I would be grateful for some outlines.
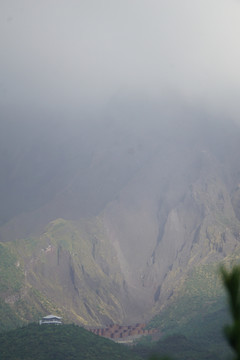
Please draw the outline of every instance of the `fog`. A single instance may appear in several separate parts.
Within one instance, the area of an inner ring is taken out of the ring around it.
[[[97,319],[97,312],[107,320],[101,306],[106,300],[115,313],[113,305],[119,303],[121,312],[126,310],[127,322],[133,323],[131,317],[138,316],[137,323],[146,309],[152,312],[152,306],[165,304],[182,282],[183,275],[199,264],[208,264],[236,251],[239,245],[240,199],[239,173],[240,129],[234,122],[240,123],[240,0],[0,0],[0,204],[0,243],[41,235],[38,244],[44,239],[48,245],[37,245],[26,272],[33,266],[27,287],[37,289],[35,279],[47,278],[39,286],[48,297],[62,298],[48,286],[55,278],[46,276],[50,272],[63,280],[56,282],[56,289],[69,289],[64,267],[59,267],[59,251],[51,252],[49,267],[39,266],[37,251],[41,252],[55,244],[60,249],[65,242],[65,228],[69,235],[69,249],[63,245],[64,259],[72,286],[65,309],[70,303],[74,320],[79,312],[78,304],[85,304],[87,312]],[[96,303],[95,270],[84,273],[85,259],[85,246],[82,237],[75,252],[75,225],[86,235],[86,249],[90,249],[90,263],[96,263],[107,277],[107,287],[102,287],[103,302]],[[105,297],[110,287],[116,290],[114,259],[122,274],[121,296]],[[57,223],[63,218],[67,225],[58,233],[48,232],[53,221]],[[95,243],[102,241],[109,250],[102,253],[102,244],[95,259]],[[79,265],[74,269],[75,258],[79,250]],[[94,291],[93,299],[84,290],[89,288]],[[35,277],[35,270],[41,272],[41,277]],[[25,299],[32,299],[31,293]],[[115,323],[123,323],[120,318]]]
[[[118,96],[135,96],[158,103],[159,99],[170,97],[180,98],[185,104],[196,105],[216,114],[238,119],[240,111],[238,97],[240,93],[240,49],[239,45],[240,25],[240,2],[236,0],[126,0],[83,0],[79,1],[47,0],[0,0],[0,45],[1,49],[0,70],[0,103],[2,111],[9,107],[15,107],[51,110],[63,114],[68,118],[85,108],[96,115]]]

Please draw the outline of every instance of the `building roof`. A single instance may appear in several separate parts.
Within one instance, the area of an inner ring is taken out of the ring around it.
[[[61,320],[62,318],[63,317],[59,317],[55,315],[48,315],[42,318],[45,319],[52,319],[52,318]]]

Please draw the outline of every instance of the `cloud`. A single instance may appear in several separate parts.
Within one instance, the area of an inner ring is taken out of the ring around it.
[[[44,1],[30,0],[2,0],[0,6],[1,77],[0,81],[1,103],[35,104],[41,106],[77,107],[80,103],[101,104],[105,103],[118,91],[140,92],[156,99],[169,90],[177,92],[188,101],[202,103],[214,108],[225,109],[238,117],[239,111],[237,98],[240,88],[240,49],[239,45],[240,23],[240,2],[227,0],[113,0],[71,0],[67,1],[59,0]]]

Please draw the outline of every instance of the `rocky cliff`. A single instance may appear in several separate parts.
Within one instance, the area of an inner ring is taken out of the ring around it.
[[[19,134],[19,125],[9,127],[7,120],[2,123],[1,161],[2,175],[0,190],[3,206],[1,212],[1,261],[0,266],[6,277],[1,280],[1,300],[3,312],[9,314],[8,321],[17,314],[19,321],[30,320],[52,310],[64,316],[67,320],[95,326],[103,324],[145,321],[158,312],[172,300],[176,298],[185,279],[200,266],[219,262],[235,252],[239,245],[240,235],[240,163],[238,157],[240,150],[240,128],[227,121],[214,120],[198,111],[180,106],[173,110],[167,107],[162,109],[136,104],[124,104],[121,108],[111,105],[100,121],[73,123],[69,124],[54,122],[50,125],[38,123],[26,136],[31,119],[23,123]],[[13,278],[18,279],[15,287]],[[10,275],[11,283],[6,280]]]

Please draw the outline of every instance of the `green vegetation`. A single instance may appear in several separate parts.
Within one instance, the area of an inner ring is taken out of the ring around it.
[[[157,354],[156,359],[169,356],[173,359],[184,360],[188,360],[192,359],[199,360],[204,360],[225,359],[217,349],[215,352],[203,347],[199,347],[199,344],[186,338],[184,335],[172,335],[149,346],[145,345],[138,345],[132,348],[123,345],[117,344],[110,340],[95,335],[86,330],[75,325],[65,325],[59,326],[30,324],[30,325],[0,334],[0,346],[1,360],[26,360],[30,359],[39,360],[67,359],[72,360],[78,360],[97,359],[101,360],[114,359],[145,360],[150,358],[153,354]]]
[[[229,306],[232,317],[233,323],[230,325],[225,326],[224,331],[225,329],[225,335],[230,345],[235,353],[234,360],[240,360],[240,266],[234,266],[232,270],[228,272],[225,268],[222,267],[222,276],[225,287],[228,293]]]
[[[21,239],[0,244],[0,313],[2,321],[0,323],[0,332],[12,329],[17,326],[36,321],[42,316],[52,312],[63,317],[67,323],[75,322],[81,325],[99,326],[105,322],[112,322],[121,323],[124,315],[119,296],[122,291],[123,280],[115,254],[109,243],[101,218],[97,217],[90,219],[86,219],[76,222],[57,219],[48,224],[44,233],[38,236]]]
[[[203,328],[205,321],[205,316],[213,314],[221,313],[226,307],[225,297],[223,288],[219,274],[219,267],[215,264],[209,264],[196,267],[191,271],[172,302],[156,316],[152,320],[149,325],[151,327],[160,328],[166,336],[177,333],[181,333],[185,336],[194,336],[199,337],[201,332],[205,333],[206,329]],[[199,324],[202,326],[192,326]]]
[[[217,348],[213,351],[204,346],[200,347],[198,343],[193,341],[182,335],[176,335],[178,334],[169,336],[164,339],[159,341],[151,346],[148,347],[140,345],[135,348],[136,353],[143,357],[144,359],[157,360],[169,359],[176,360],[205,360],[226,359]]]
[[[0,334],[0,346],[1,360],[26,360],[31,359],[38,360],[67,359],[71,360],[92,359],[130,359],[134,360],[159,359],[167,359],[169,355],[171,359],[184,360],[213,360],[217,359],[221,360],[229,358],[232,354],[221,332],[224,324],[229,320],[224,302],[211,303],[212,311],[204,314],[200,306],[200,314],[187,321],[176,321],[176,334],[167,335],[173,330],[173,326],[166,327],[165,335],[158,341],[153,343],[149,337],[132,348],[117,344],[110,340],[97,336],[86,330],[75,325],[65,325],[59,326],[30,324],[30,325]],[[233,267],[233,271],[222,270],[222,276],[229,298],[230,309],[233,320],[232,325],[225,326],[225,333],[230,345],[236,354],[233,360],[240,360],[240,267]],[[217,296],[221,282],[216,272],[210,276],[212,268],[203,267],[194,270],[184,288],[186,294],[193,296],[198,285],[206,286],[204,278],[211,284],[212,276],[216,276],[216,289],[199,289],[202,293],[201,301],[211,295],[213,290]],[[196,308],[196,301],[191,308],[189,300],[186,305],[191,311]],[[183,315],[183,310],[180,305],[179,315]],[[167,324],[166,319],[161,318],[162,324]],[[168,308],[168,315],[174,316]],[[152,322],[157,321],[156,317]]]
[[[0,271],[1,275],[0,288],[0,292],[5,292],[6,293],[10,291],[10,290],[16,292],[20,290],[22,282],[24,278],[24,275],[16,256],[9,248],[6,244],[0,243]]]
[[[156,347],[156,352],[162,354],[162,349],[166,349],[166,353],[171,355],[173,358],[182,359],[192,358],[197,359],[216,359],[225,359],[230,353],[222,331],[223,324],[229,320],[229,314],[227,308],[226,296],[219,272],[219,265],[213,264],[206,264],[195,268],[189,274],[176,296],[171,303],[156,316],[152,320],[149,324],[149,327],[159,328],[164,335]],[[197,353],[193,356],[188,356],[193,350]],[[174,345],[169,346],[172,341]],[[173,350],[177,347],[177,351]]]
[[[28,326],[8,332],[0,334],[0,348],[1,360],[58,360],[93,360],[110,360],[114,359],[137,360],[141,359],[138,355],[133,353],[130,348],[117,344],[112,341],[95,335],[86,330],[75,325],[64,325],[60,326],[31,324]]]
[[[15,328],[23,325],[24,323],[17,315],[16,313],[9,304],[6,304],[1,298],[0,301],[0,332],[3,332],[8,330],[14,327]]]
[[[23,322],[16,312],[13,308],[13,304],[18,302],[21,296],[21,291],[24,287],[24,273],[17,258],[17,257],[8,245],[9,244],[0,243],[0,320],[0,332],[5,331],[13,327],[23,325]]]
[[[176,334],[168,336],[162,339],[155,344],[148,344],[148,346],[140,344],[137,348],[138,353],[145,356],[145,358],[153,352],[157,355],[151,359],[162,359],[166,354],[172,358],[180,360],[201,359],[227,359],[231,358],[235,360],[240,360],[240,265],[234,265],[231,271],[227,271],[225,267],[221,266],[221,272],[223,284],[227,292],[230,311],[232,318],[232,324],[224,327],[225,339],[221,333],[219,332],[223,330],[223,324],[231,321],[224,306],[220,311],[216,305],[216,310],[206,314],[202,314],[202,319],[198,316],[184,325],[184,321],[182,327],[178,325],[176,329],[183,332],[188,333],[188,337]],[[152,322],[159,320],[163,323],[164,319],[156,318]],[[166,329],[166,333],[172,330],[170,326]],[[226,338],[232,350],[228,347],[225,338]],[[196,271],[193,279],[197,280]],[[169,309],[167,315],[172,314]],[[186,284],[185,290],[186,292],[188,287]],[[189,333],[192,328],[192,334]],[[189,310],[192,311],[192,306]]]

